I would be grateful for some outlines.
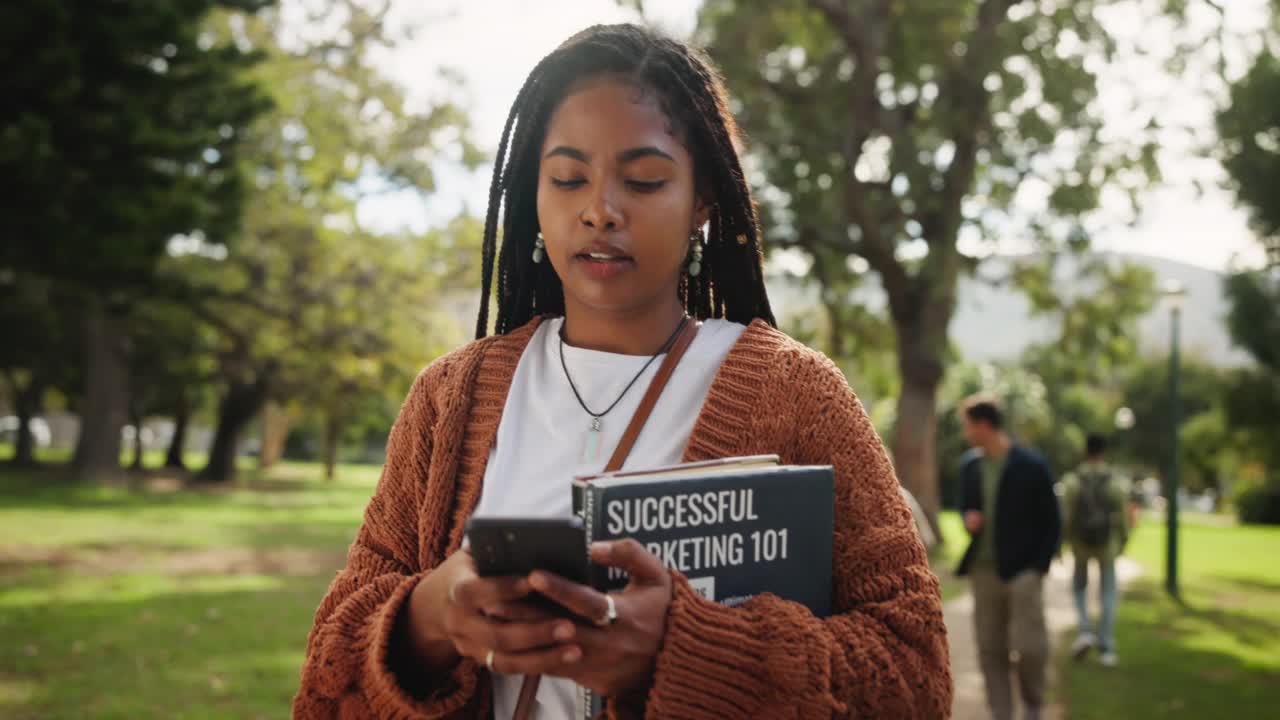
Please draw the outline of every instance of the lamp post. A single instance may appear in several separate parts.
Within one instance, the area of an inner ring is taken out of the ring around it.
[[[1179,364],[1181,310],[1186,297],[1186,291],[1178,281],[1169,280],[1164,283],[1161,293],[1171,312],[1170,379],[1170,451],[1168,475],[1166,482],[1167,537],[1166,564],[1166,591],[1176,599],[1179,595],[1177,571],[1178,563],[1179,426],[1180,422]]]

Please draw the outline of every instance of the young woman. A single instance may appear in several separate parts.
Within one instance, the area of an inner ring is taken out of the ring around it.
[[[632,25],[593,27],[575,36],[536,65],[516,98],[499,146],[484,236],[483,291],[476,341],[430,365],[415,381],[391,435],[384,472],[347,561],[316,613],[294,717],[511,718],[527,674],[544,676],[529,706],[532,718],[571,718],[578,684],[606,695],[614,716],[705,718],[845,717],[942,718],[950,713],[951,683],[939,592],[884,449],[860,404],[832,363],[776,330],[763,282],[757,217],[735,147],[737,133],[718,74],[700,52]],[[634,541],[592,547],[593,561],[628,570],[632,584],[610,596],[547,574],[481,579],[462,544],[464,523],[471,515],[569,515],[571,476],[603,468],[666,350],[691,317],[701,323],[636,441],[625,468],[776,452],[786,464],[830,464],[836,468],[833,616],[820,620],[799,605],[766,594],[733,609],[704,599]],[[590,621],[567,621],[523,600],[535,591]],[[495,334],[487,337],[489,297],[497,270]]]

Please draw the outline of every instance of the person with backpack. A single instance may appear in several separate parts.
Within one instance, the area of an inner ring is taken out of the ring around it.
[[[1081,661],[1094,649],[1099,650],[1099,662],[1106,667],[1114,667],[1118,661],[1114,639],[1114,630],[1117,596],[1115,565],[1128,540],[1130,518],[1126,511],[1127,493],[1121,479],[1105,461],[1106,441],[1102,435],[1092,434],[1086,440],[1086,459],[1082,465],[1063,479],[1063,498],[1065,535],[1072,548],[1074,560],[1073,595],[1078,614],[1078,636],[1072,647],[1073,656]],[[1095,633],[1087,604],[1088,568],[1090,559],[1096,561],[1099,568],[1101,616]]]

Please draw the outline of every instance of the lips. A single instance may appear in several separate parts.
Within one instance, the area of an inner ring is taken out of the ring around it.
[[[634,267],[634,258],[627,254],[620,248],[611,244],[597,241],[588,246],[573,256],[574,264],[578,266],[589,276],[598,280],[606,280],[614,277]]]
[[[574,257],[580,259],[600,262],[617,261],[633,261],[632,257],[621,248],[613,244],[601,241],[595,241],[578,252]]]

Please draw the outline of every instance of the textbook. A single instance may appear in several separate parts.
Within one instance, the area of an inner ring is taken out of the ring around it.
[[[694,591],[711,600],[734,607],[764,592],[806,605],[817,617],[829,616],[831,599],[834,478],[831,466],[781,466],[775,454],[683,464],[647,470],[634,470],[579,476],[573,482],[573,509],[583,520],[588,542],[628,538],[636,539],[669,567],[684,573]],[[622,570],[591,565],[591,585],[600,590],[621,590],[629,581]],[[580,717],[591,719],[601,710],[601,699],[581,688]]]

